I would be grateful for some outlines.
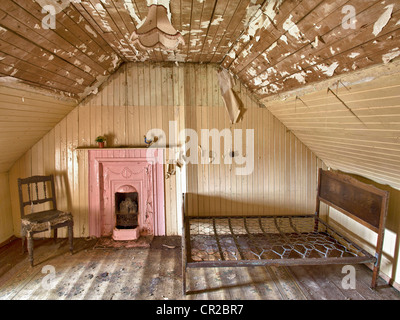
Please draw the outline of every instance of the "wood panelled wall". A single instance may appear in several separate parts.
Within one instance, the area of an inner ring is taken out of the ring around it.
[[[9,173],[0,173],[0,244],[8,239],[14,235],[13,222],[11,207],[10,197],[9,180]]]
[[[169,121],[174,120],[178,121],[178,130],[191,127],[197,131],[202,128],[255,129],[255,166],[252,175],[239,177],[234,174],[234,165],[189,165],[182,170],[178,169],[176,175],[165,179],[166,217],[168,235],[180,234],[180,202],[182,190],[199,195],[191,198],[190,214],[199,214],[233,212],[239,214],[266,211],[271,213],[314,212],[317,168],[323,163],[265,108],[259,108],[259,104],[240,83],[234,87],[246,109],[243,121],[231,126],[219,92],[216,66],[192,64],[161,64],[131,63],[125,65],[107,81],[97,94],[87,99],[70,113],[16,162],[10,171],[10,185],[14,227],[18,236],[20,226],[16,182],[18,177],[25,177],[30,175],[55,173],[58,201],[60,208],[72,211],[75,219],[75,237],[88,236],[88,163],[87,150],[75,148],[95,146],[94,140],[99,135],[107,135],[109,147],[144,146],[144,135],[151,129],[158,128],[164,130],[168,141]]]
[[[78,147],[96,147],[95,138],[100,135],[108,136],[107,147],[137,146],[145,146],[143,136],[152,128],[168,128],[168,121],[178,118],[182,103],[180,99],[179,90],[173,90],[173,85],[178,86],[179,80],[183,82],[183,68],[170,68],[154,67],[149,64],[130,64],[123,67],[109,79],[96,95],[91,96],[83,102],[71,112],[14,164],[10,171],[10,190],[14,191],[11,199],[14,221],[14,228],[19,236],[20,224],[18,202],[15,192],[17,191],[17,178],[37,174],[55,174],[58,205],[62,210],[70,210],[74,216],[74,236],[79,237],[88,236],[88,155],[87,150],[79,150]],[[176,212],[176,181],[175,176],[165,180],[167,217],[171,217],[167,222],[167,229],[169,233],[174,234],[178,232],[177,227],[176,214],[169,215],[169,211]],[[65,230],[59,230],[60,237],[65,236]]]
[[[189,109],[190,115],[187,119],[187,123],[198,132],[202,129],[217,129],[221,132],[224,128],[230,128],[233,136],[233,130],[237,129],[242,130],[242,154],[246,156],[246,129],[254,129],[254,169],[250,175],[236,175],[236,169],[243,168],[245,164],[237,164],[234,157],[231,164],[225,164],[224,160],[229,156],[229,152],[221,152],[220,164],[201,164],[188,166],[188,185],[189,200],[188,207],[190,215],[224,215],[228,214],[241,215],[274,214],[312,214],[315,210],[315,202],[317,174],[317,168],[322,167],[323,163],[291,132],[275,117],[267,110],[261,108],[247,96],[243,95],[244,103],[248,108],[242,121],[234,125],[230,125],[224,106],[194,107]],[[199,160],[202,153],[208,155],[211,150],[206,150],[203,145],[204,141],[199,141]]]

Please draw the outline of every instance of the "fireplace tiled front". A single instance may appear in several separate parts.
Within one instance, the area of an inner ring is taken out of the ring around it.
[[[113,236],[114,240],[135,240],[141,235],[165,235],[163,163],[163,149],[103,149],[89,150],[89,231],[91,236]]]

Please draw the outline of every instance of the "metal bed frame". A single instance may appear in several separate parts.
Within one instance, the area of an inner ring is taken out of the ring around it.
[[[212,216],[186,216],[186,203],[185,194],[183,194],[182,214],[183,218],[182,237],[182,257],[183,295],[187,294],[186,287],[187,268],[216,267],[282,266],[374,263],[371,287],[375,289],[381,261],[383,238],[388,205],[389,193],[340,173],[320,169],[318,176],[318,191],[316,199],[316,211],[314,215]],[[378,233],[375,256],[371,254],[341,234],[319,217],[320,205],[321,201],[350,217],[372,230]]]

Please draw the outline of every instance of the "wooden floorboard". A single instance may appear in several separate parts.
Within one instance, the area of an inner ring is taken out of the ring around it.
[[[152,242],[150,248],[95,248],[96,239],[75,239],[73,256],[69,252],[67,239],[59,239],[56,243],[51,239],[35,240],[34,260],[35,264],[34,268],[29,267],[27,253],[22,254],[20,239],[15,240],[0,249],[0,300],[400,300],[400,293],[380,279],[378,290],[369,289],[372,273],[365,265],[356,265],[356,289],[343,289],[341,283],[344,276],[341,266],[264,267],[218,268],[209,268],[187,269],[187,285],[188,295],[182,296],[182,279],[180,241],[180,237],[155,237]],[[44,266],[53,266],[55,271],[54,278],[49,278],[50,273],[44,273]],[[48,288],[45,284],[53,284],[53,288]]]

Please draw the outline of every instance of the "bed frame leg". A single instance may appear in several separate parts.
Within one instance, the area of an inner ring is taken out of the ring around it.
[[[377,276],[378,272],[377,267],[374,267],[372,279],[371,283],[371,287],[372,289],[376,289],[377,281]]]
[[[377,245],[378,249],[375,253],[375,256],[376,260],[373,266],[373,273],[372,277],[371,286],[372,289],[376,289],[377,285],[377,280],[378,280],[381,262],[382,254],[383,232],[383,231],[378,234],[378,243]]]
[[[376,264],[373,268],[373,272],[371,284],[371,289],[376,289],[377,285],[377,281],[379,276],[379,272],[380,268],[379,265]]]
[[[187,266],[183,265],[182,272],[182,294],[184,297],[187,293],[186,288],[186,277],[187,279],[186,272],[186,267]]]
[[[187,262],[186,249],[187,251],[186,242],[186,229],[185,208],[185,193],[183,193],[182,196],[182,243],[181,247],[182,261],[182,293],[184,297],[187,293],[186,288],[186,284],[187,274],[186,276],[187,270]]]

